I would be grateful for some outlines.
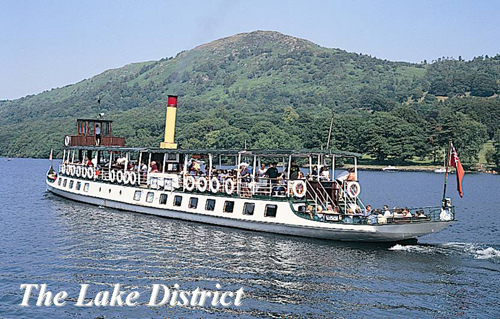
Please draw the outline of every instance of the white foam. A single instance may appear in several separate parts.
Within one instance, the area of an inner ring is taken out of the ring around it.
[[[476,259],[483,259],[500,258],[500,251],[495,249],[491,247],[488,247],[484,249],[478,249],[472,252],[474,255]]]
[[[427,253],[431,252],[431,251],[430,247],[426,246],[412,245],[404,245],[396,244],[396,245],[390,248],[389,249],[389,250],[396,251],[416,252],[420,252]]]
[[[500,258],[500,251],[492,247],[485,247],[478,244],[468,243],[451,242],[435,246],[425,245],[404,245],[396,244],[388,250],[395,251],[413,252],[424,253],[438,253],[449,254],[454,252],[471,255],[476,259],[493,259]]]

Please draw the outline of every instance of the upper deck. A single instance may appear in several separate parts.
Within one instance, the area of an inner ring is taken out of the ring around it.
[[[121,147],[125,146],[125,138],[113,136],[112,131],[112,120],[96,119],[77,119],[77,135],[65,135],[65,146],[110,146]]]

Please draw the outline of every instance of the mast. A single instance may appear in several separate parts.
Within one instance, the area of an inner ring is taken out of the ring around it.
[[[449,140],[448,151],[446,157],[445,173],[445,177],[443,193],[442,201],[444,202],[446,196],[447,180],[449,168],[449,164],[450,160],[449,160],[451,148],[452,139]]]

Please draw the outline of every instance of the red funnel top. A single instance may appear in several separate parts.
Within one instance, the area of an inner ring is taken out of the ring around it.
[[[168,95],[167,106],[170,107],[177,107],[177,96],[173,95]]]

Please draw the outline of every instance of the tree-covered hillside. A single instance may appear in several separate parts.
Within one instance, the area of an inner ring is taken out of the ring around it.
[[[218,148],[241,147],[246,144],[249,148],[313,148],[325,146],[331,114],[335,112],[333,148],[364,152],[380,160],[406,161],[414,156],[434,156],[439,162],[442,148],[452,136],[466,163],[475,163],[480,146],[499,131],[500,111],[499,85],[500,73],[500,55],[493,57],[477,57],[470,61],[446,58],[418,64],[388,61],[346,51],[321,47],[311,42],[274,32],[257,31],[224,38],[180,53],[176,57],[135,64],[112,70],[72,85],[11,101],[0,101],[0,155],[46,157],[51,148],[61,151],[63,135],[75,133],[75,118],[93,116],[102,111],[115,122],[115,133],[126,136],[128,146],[157,146],[162,139],[166,94],[180,95],[177,139],[182,148],[201,147]],[[100,109],[97,103],[98,95],[101,99]]]

